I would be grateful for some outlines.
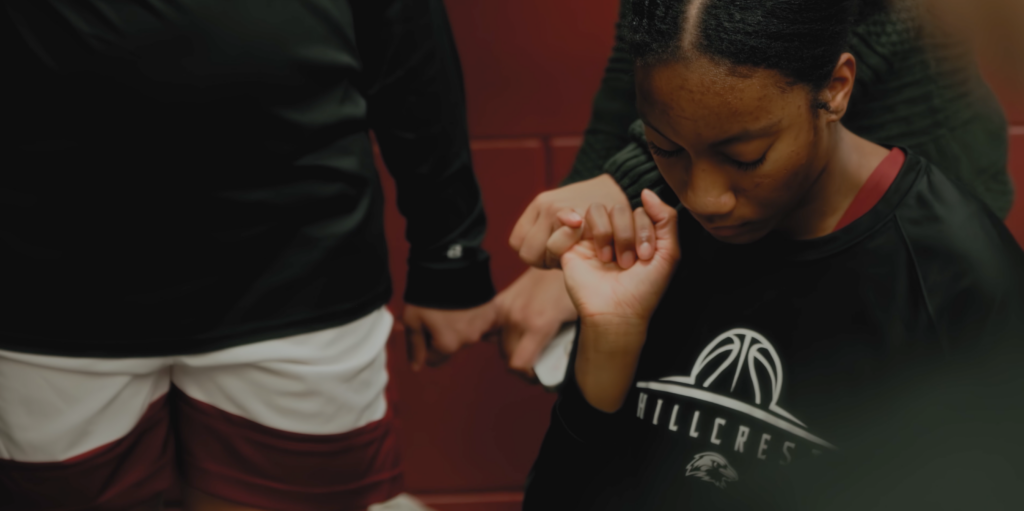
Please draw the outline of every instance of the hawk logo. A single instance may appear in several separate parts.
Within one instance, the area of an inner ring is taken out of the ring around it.
[[[686,467],[686,476],[693,476],[713,484],[722,489],[726,488],[726,483],[739,481],[738,474],[723,456],[714,452],[705,452],[696,455],[692,461]]]

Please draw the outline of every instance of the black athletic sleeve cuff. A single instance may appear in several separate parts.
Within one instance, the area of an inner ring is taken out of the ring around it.
[[[490,258],[485,250],[465,248],[470,254],[462,254],[458,260],[438,262],[409,261],[409,268],[404,301],[417,306],[441,309],[465,309],[481,305],[491,300],[495,294],[489,266]]]

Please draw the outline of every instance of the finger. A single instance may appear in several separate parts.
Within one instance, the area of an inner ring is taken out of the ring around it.
[[[560,210],[556,215],[556,219],[562,226],[566,226],[574,228],[578,228],[581,227],[584,221],[583,217],[577,212],[571,209]]]
[[[510,247],[516,251],[520,251],[527,234],[537,221],[539,214],[540,208],[536,203],[535,199],[527,208],[519,218],[516,223],[510,236],[509,241]]]
[[[425,325],[425,331],[424,335],[426,348],[426,365],[429,367],[436,367],[446,362],[458,349],[458,345],[447,339],[439,338],[432,333],[429,325]]]
[[[500,354],[507,364],[511,359],[512,355],[521,339],[524,331],[513,324],[510,324],[501,331]]]
[[[652,191],[646,189],[642,192],[641,196],[645,211],[654,223],[655,231],[656,251],[662,249],[662,243],[666,243],[665,248],[678,254],[677,213],[675,209],[665,203]]]
[[[480,341],[486,343],[499,343],[502,338],[502,333],[500,329],[493,329],[489,330],[482,335]]]
[[[613,231],[614,246],[617,260],[620,267],[624,269],[631,267],[636,260],[634,226],[634,222],[633,215],[629,207],[620,204],[613,207],[610,214]]]
[[[664,221],[667,221],[675,217],[676,213],[675,209],[663,202],[657,194],[649,189],[644,189],[641,194],[641,199],[645,210],[650,218],[656,225]]]
[[[573,247],[582,238],[583,229],[579,228],[575,229],[567,226],[563,226],[553,233],[547,242],[545,256],[545,267],[550,268],[560,268],[560,258]]]
[[[519,256],[522,261],[532,266],[539,266],[543,268],[548,268],[544,264],[545,249],[547,242],[555,228],[550,224],[546,222],[538,222],[532,228],[526,236],[519,250]]]
[[[405,333],[408,355],[411,367],[413,371],[418,371],[422,369],[426,361],[427,355],[427,346],[425,337],[423,331],[418,328],[414,328],[406,327]]]
[[[438,353],[445,356],[451,356],[458,352],[463,345],[471,344],[475,343],[478,339],[472,339],[472,340],[455,335],[450,335],[443,337],[432,332],[428,332],[427,336],[428,344],[428,351]]]
[[[605,207],[601,204],[595,203],[588,209],[585,220],[585,224],[589,226],[590,234],[593,238],[595,252],[596,252],[600,261],[607,263],[613,260],[614,254],[612,243],[612,228],[608,213]]]
[[[579,230],[583,223],[583,217],[577,212],[571,209],[568,209],[557,212],[555,216],[555,222],[552,226],[550,235],[545,241],[546,246],[551,240],[551,236],[558,232],[563,226]],[[554,255],[545,245],[545,251],[543,257],[543,268],[560,268],[560,258],[563,252],[559,252]],[[564,250],[568,250],[579,238],[578,235],[569,245],[564,247]]]
[[[642,207],[638,207],[633,211],[634,223],[634,228],[636,232],[635,242],[637,249],[637,255],[641,261],[647,261],[654,257],[655,249],[654,244],[655,240],[654,227],[650,218]]]

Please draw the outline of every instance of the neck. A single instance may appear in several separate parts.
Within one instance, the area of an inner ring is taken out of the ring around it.
[[[779,225],[778,229],[793,239],[809,239],[823,236],[831,233],[861,188],[889,151],[883,147],[866,140],[850,132],[837,122],[831,137],[831,147],[826,149],[830,156],[798,205]]]

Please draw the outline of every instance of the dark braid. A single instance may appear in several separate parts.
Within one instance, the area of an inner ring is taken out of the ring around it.
[[[885,0],[632,0],[626,15],[626,39],[633,57],[642,66],[688,57],[688,53],[694,53],[736,65],[776,70],[794,82],[807,85],[816,91],[827,85],[840,55],[846,50],[851,29],[858,18],[872,14],[885,7]],[[686,19],[689,6],[694,1],[702,1],[696,10],[698,19],[693,23]],[[696,36],[684,34],[684,27],[695,26]],[[693,41],[692,48],[683,48],[684,37]]]

